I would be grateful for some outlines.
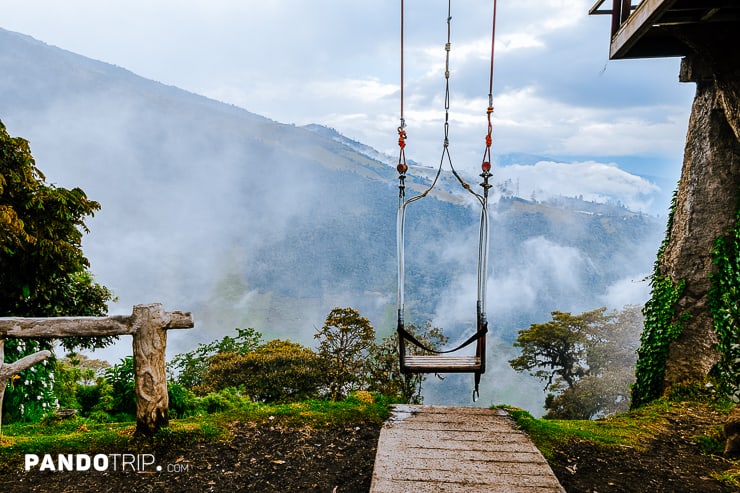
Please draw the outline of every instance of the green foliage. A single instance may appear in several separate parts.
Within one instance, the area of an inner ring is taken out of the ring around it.
[[[10,379],[5,392],[3,410],[3,422],[12,422],[16,421],[29,422],[35,422],[59,406],[54,391],[55,381],[54,362],[46,360],[25,370]],[[29,340],[9,339],[5,341],[6,362],[10,363],[27,354],[31,354],[44,349],[51,349],[50,341],[37,341]]]
[[[631,407],[636,408],[660,397],[663,392],[663,380],[670,343],[680,335],[685,317],[676,317],[675,306],[681,295],[685,285],[685,280],[675,284],[669,276],[661,276],[656,273],[651,277],[652,294],[644,308],[645,326],[641,339],[641,346],[638,352],[638,358],[636,368],[636,381],[632,389],[632,400]]]
[[[192,351],[176,355],[168,364],[168,371],[174,374],[174,381],[185,388],[193,389],[204,384],[204,377],[214,356],[223,353],[229,353],[244,355],[256,349],[260,344],[262,334],[252,328],[243,329],[236,328],[236,337],[226,336],[220,340],[205,344],[201,343]]]
[[[195,389],[202,393],[216,391],[232,387],[240,389],[253,400],[267,402],[291,402],[304,399],[318,397],[320,389],[324,388],[327,382],[325,363],[313,350],[294,342],[279,340],[274,340],[261,345],[253,351],[245,354],[231,353],[219,353],[210,359],[208,370],[204,378],[204,384]]]
[[[122,414],[136,416],[136,401],[134,381],[134,366],[133,357],[129,356],[121,360],[121,362],[105,370],[105,380],[112,387],[113,405],[107,410],[111,415]],[[101,397],[103,392],[101,388]]]
[[[532,324],[528,329],[520,330],[514,346],[522,349],[521,356],[509,361],[513,369],[519,372],[528,371],[534,376],[541,380],[546,382],[546,389],[551,387],[554,383],[558,386],[563,380],[571,389],[576,381],[586,373],[585,363],[588,317],[597,312],[592,312],[574,316],[567,312],[552,311],[552,321],[542,324]],[[601,309],[601,314],[606,309]]]
[[[233,387],[229,387],[214,392],[210,392],[204,396],[196,399],[195,407],[198,411],[210,414],[231,411],[243,407],[244,401],[244,397]],[[251,398],[247,400],[251,403]]]
[[[74,367],[67,367],[63,360],[53,359],[54,371],[54,393],[58,401],[59,407],[63,409],[79,409],[79,404],[76,397],[76,392],[80,375],[79,369]]]
[[[293,342],[277,340],[260,345],[261,334],[253,329],[237,329],[237,337],[226,337],[208,344],[201,344],[193,351],[175,356],[168,366],[168,370],[175,375],[170,385],[170,400],[176,399],[171,391],[181,392],[184,400],[183,409],[175,411],[179,415],[188,415],[196,412],[189,403],[193,397],[186,392],[192,391],[202,395],[234,388],[252,399],[264,402],[292,402],[308,398],[321,397],[337,400],[358,390],[365,390],[388,397],[394,401],[420,403],[423,375],[404,375],[399,372],[398,335],[394,334],[378,343],[374,341],[375,333],[369,321],[352,308],[335,308],[328,315],[324,327],[314,335],[321,341],[317,352]],[[423,331],[412,325],[406,328],[428,346],[439,347],[448,341],[441,331],[427,324]],[[222,398],[206,395],[212,409],[220,409]]]
[[[334,308],[328,315],[322,328],[313,337],[320,340],[318,355],[324,360],[328,378],[329,396],[332,400],[340,400],[359,388],[362,384],[369,349],[373,346],[375,339],[375,331],[367,318],[361,316],[359,312],[352,308]]]
[[[578,380],[572,388],[567,388],[558,395],[549,394],[545,403],[545,407],[548,411],[545,417],[553,419],[591,419],[602,416],[622,413],[628,410],[630,400],[629,389],[630,385],[634,380],[634,366],[619,366],[621,367],[595,375],[589,374]]]
[[[96,380],[103,375],[103,370],[111,366],[108,362],[89,358],[85,355],[70,351],[67,356],[59,360],[54,359],[54,392],[60,408],[65,409],[77,409],[87,414],[100,398],[100,390],[96,384]]]
[[[708,297],[710,310],[713,317],[714,328],[718,336],[717,348],[721,356],[720,360],[714,370],[724,392],[731,396],[736,403],[740,402],[740,211],[738,211],[734,228],[725,236],[716,239],[713,251],[713,262],[716,267],[715,273],[710,276],[711,286]]]
[[[36,166],[27,141],[21,138],[13,138],[8,134],[5,126],[0,121],[0,316],[41,317],[103,315],[107,312],[107,302],[112,299],[112,293],[106,288],[96,283],[88,270],[89,262],[82,252],[81,244],[83,232],[89,232],[84,221],[101,207],[98,203],[89,199],[80,188],[67,189],[45,184],[45,176]],[[53,381],[52,365],[47,363],[29,368],[13,383],[24,382],[22,386],[10,385],[5,395],[2,411],[12,419],[37,419],[57,405],[52,391]],[[15,342],[8,340],[5,345],[5,361],[12,362],[41,349],[50,349],[50,342]],[[109,338],[67,338],[62,341],[63,347],[103,347],[115,339]]]
[[[83,416],[89,415],[99,404],[102,394],[102,388],[98,385],[78,385],[76,389],[75,398],[78,405],[78,408]]]
[[[36,166],[27,140],[9,137],[4,125],[0,121],[0,316],[27,316],[104,315],[112,296],[109,290],[95,283],[88,271],[89,262],[83,254],[81,244],[83,232],[88,232],[84,220],[100,208],[100,204],[87,198],[86,194],[78,187],[70,190],[46,184],[44,176]],[[106,338],[96,341],[99,345],[111,342]]]
[[[676,314],[676,305],[682,294],[685,286],[684,279],[676,282],[668,276],[660,275],[660,261],[667,245],[673,222],[677,196],[677,189],[674,193],[667,225],[666,236],[659,250],[650,281],[652,289],[651,297],[645,305],[643,313],[645,319],[636,368],[636,381],[633,386],[631,407],[635,409],[660,397],[663,391],[663,381],[670,343],[678,337],[686,320],[684,315]]]
[[[176,383],[168,382],[168,408],[169,418],[173,419],[180,417],[188,416],[192,414],[196,407],[196,395],[191,391]]]
[[[423,381],[427,377],[423,374],[402,374],[400,369],[398,333],[394,331],[391,336],[384,338],[381,342],[370,347],[366,368],[366,381],[365,385],[368,390],[405,403],[421,404],[423,400],[421,394]],[[425,345],[432,348],[438,348],[447,343],[448,339],[439,328],[432,327],[428,322],[423,329],[411,324],[405,327],[407,331]],[[411,354],[419,354],[422,350],[413,345],[408,345],[407,350]]]
[[[508,363],[518,372],[528,372],[546,383],[545,389],[551,391],[545,402],[548,418],[571,419],[591,419],[598,416],[626,411],[629,401],[629,387],[633,380],[636,343],[643,324],[638,307],[628,306],[619,312],[606,313],[606,307],[576,315],[565,312],[552,312],[552,321],[542,324],[533,324],[527,329],[521,330],[513,346],[522,348],[521,355]]]

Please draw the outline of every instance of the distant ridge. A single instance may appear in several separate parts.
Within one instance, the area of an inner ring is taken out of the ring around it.
[[[281,337],[312,345],[314,332],[334,306],[353,306],[370,319],[380,336],[392,333],[395,313],[397,176],[394,159],[320,124],[298,126],[276,122],[246,110],[137,76],[128,70],[74,54],[19,34],[0,29],[0,118],[12,135],[28,139],[37,164],[50,182],[67,187],[79,186],[103,208],[89,224],[92,231],[83,245],[98,281],[114,290],[120,301],[111,307],[112,313],[129,313],[133,304],[155,301],[194,313],[196,328],[185,335],[174,335],[168,346],[176,353],[230,333],[236,327],[254,327],[268,338]],[[519,329],[548,318],[551,310],[581,311],[634,298],[642,285],[630,282],[649,273],[665,224],[612,204],[596,204],[574,198],[539,202],[520,198],[505,198],[492,207],[491,266],[489,317],[493,335],[509,346]],[[409,213],[406,244],[408,321],[422,324],[430,319],[454,336],[464,331],[474,309],[478,212],[468,206],[453,184],[441,183],[447,200],[427,199]]]

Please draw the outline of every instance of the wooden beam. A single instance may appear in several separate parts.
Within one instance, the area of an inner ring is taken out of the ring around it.
[[[0,338],[38,339],[43,338],[55,338],[85,336],[91,337],[133,334],[135,330],[129,323],[131,317],[125,316],[115,316],[113,317],[65,317],[43,318],[0,318]]]
[[[613,0],[613,4],[611,13],[612,15],[611,21],[612,21],[611,29],[612,37],[618,31],[622,22],[621,19],[621,10],[622,0]]]
[[[133,316],[87,317],[20,318],[12,317],[0,317],[0,338],[38,339],[47,338],[78,337],[94,337],[124,335],[133,335],[137,330]],[[164,312],[162,321],[164,329],[183,329],[195,327],[192,316],[189,312],[173,311],[175,312]],[[151,306],[149,305],[136,305],[140,306]]]
[[[50,355],[49,351],[43,351],[27,357],[11,365],[3,365],[2,351],[5,338],[21,338],[25,339],[133,335],[133,353],[137,415],[136,433],[152,437],[160,428],[168,425],[168,396],[165,360],[167,330],[191,328],[195,325],[192,316],[189,312],[166,312],[161,304],[148,304],[146,305],[135,305],[131,316],[94,317],[16,318],[0,317],[0,408],[6,381],[18,365],[29,363],[34,364]]]

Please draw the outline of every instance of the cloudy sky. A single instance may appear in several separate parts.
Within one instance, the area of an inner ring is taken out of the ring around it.
[[[2,28],[27,34],[50,44],[128,69],[142,76],[230,103],[281,122],[298,124],[321,123],[387,153],[397,155],[396,130],[399,120],[399,47],[400,1],[292,0],[107,0],[0,0]],[[677,82],[679,59],[608,61],[609,16],[587,16],[592,0],[501,0],[498,9],[494,93],[494,156],[523,153],[552,161],[579,163],[569,174],[578,178],[585,169],[588,183],[598,183],[600,175],[615,177],[613,165],[636,174],[666,178],[672,187],[678,177],[694,86]],[[444,45],[447,34],[447,2],[443,0],[406,0],[406,63],[405,112],[409,137],[406,157],[424,164],[437,165],[441,152],[444,112]],[[453,0],[452,11],[450,151],[459,168],[477,169],[484,147],[485,111],[487,104],[492,0]],[[536,172],[511,169],[512,178],[525,180],[533,191],[552,183],[553,172],[563,168],[552,163]],[[640,181],[625,196],[640,195],[652,185]],[[583,196],[600,193],[584,185]],[[620,176],[620,186],[630,179]]]

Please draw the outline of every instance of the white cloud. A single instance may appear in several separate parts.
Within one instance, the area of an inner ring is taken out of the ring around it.
[[[113,2],[87,0],[23,2],[0,0],[4,28],[19,31],[60,47],[130,69],[146,77],[222,100],[286,123],[323,123],[382,151],[394,153],[399,112],[399,6],[396,0],[364,2],[273,0],[259,2],[174,0]],[[604,72],[608,50],[608,18],[587,16],[588,0],[520,0],[498,4],[496,78],[494,89],[494,154],[521,152],[558,157],[679,156],[682,151],[692,89],[676,84],[677,61],[613,61]],[[444,112],[444,68],[447,4],[424,1],[407,2],[406,101],[410,158],[433,165],[439,160]],[[470,1],[453,4],[452,27],[450,126],[451,151],[462,167],[477,167],[486,126],[491,17],[490,6]]]
[[[376,103],[393,94],[399,92],[399,86],[396,84],[384,83],[376,78],[356,79],[347,79],[344,78],[311,82],[308,85],[308,91],[317,97],[329,99],[334,98],[341,98],[342,102],[354,100],[363,103]]]
[[[610,163],[601,163],[593,161],[566,163],[542,161],[532,165],[515,165],[497,168],[495,174],[498,183],[508,179],[517,184],[520,196],[528,198],[533,194],[540,200],[554,196],[576,197],[581,196],[586,200],[600,202],[620,202],[630,209],[636,211],[649,209],[652,201],[660,190],[658,186],[643,178],[629,173]]]
[[[608,287],[606,293],[601,297],[603,304],[609,308],[618,310],[627,305],[642,305],[650,298],[650,285],[647,279],[648,273],[641,274],[619,280]]]

